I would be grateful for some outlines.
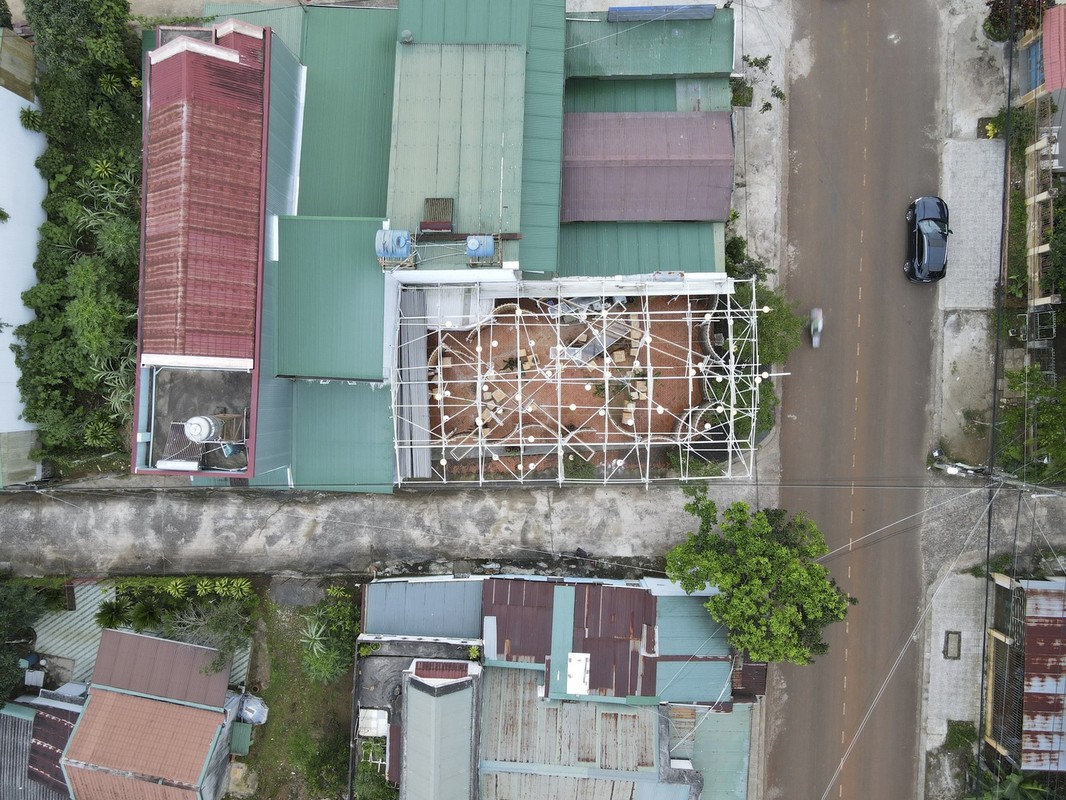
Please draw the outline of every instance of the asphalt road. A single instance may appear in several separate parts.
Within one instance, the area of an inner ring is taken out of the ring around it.
[[[828,562],[840,585],[859,599],[846,622],[826,632],[831,651],[809,667],[783,669],[785,688],[771,697],[774,724],[767,762],[767,798],[907,798],[916,796],[920,659],[914,647],[905,653],[880,699],[876,699],[916,624],[920,598],[920,543],[915,519],[894,525],[920,510],[928,436],[935,288],[908,284],[903,274],[906,205],[916,195],[938,192],[936,18],[930,2],[813,0],[796,6],[795,40],[809,39],[810,72],[792,83],[789,100],[791,165],[788,204],[789,245],[794,257],[787,288],[803,309],[821,305],[825,320],[821,349],[801,349],[790,362],[783,407],[781,504],[789,510],[805,510],[824,531],[831,549],[845,548]],[[850,541],[891,526],[848,549]]]

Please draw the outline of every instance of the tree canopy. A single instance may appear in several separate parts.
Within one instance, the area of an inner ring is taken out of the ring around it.
[[[726,626],[732,646],[758,661],[807,664],[829,649],[821,634],[827,625],[844,619],[853,600],[840,590],[827,569],[815,560],[828,552],[823,534],[807,516],[774,509],[754,512],[742,501],[730,505],[719,518],[718,506],[707,497],[705,487],[689,490],[690,500],[684,508],[699,519],[699,529],[667,554],[667,574],[689,594],[710,584],[720,590],[704,604],[712,618]]]
[[[0,576],[0,706],[22,685],[23,671],[18,666],[19,651],[18,646],[26,629],[34,623],[47,608],[46,599],[33,586],[21,580],[13,580]]]

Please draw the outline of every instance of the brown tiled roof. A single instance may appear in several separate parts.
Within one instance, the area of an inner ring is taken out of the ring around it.
[[[108,629],[103,632],[92,678],[93,684],[203,705],[220,707],[224,704],[229,674],[229,668],[210,674],[204,672],[218,654],[216,650],[129,632]]]
[[[239,64],[189,49],[151,65],[145,139],[144,205],[145,213],[141,298],[141,353],[189,356],[255,358],[256,316],[261,243],[266,38],[254,38],[238,33],[222,37],[219,44],[240,52]]]
[[[197,797],[195,790],[131,779],[105,772],[74,768],[70,770],[70,785],[73,792],[74,800],[190,800]]]
[[[551,633],[555,583],[514,579],[490,579],[483,582],[482,615],[496,617],[497,622],[498,658],[502,660],[544,663],[551,650]]]
[[[730,116],[727,112],[655,113],[569,113],[564,115],[562,221],[704,221],[725,220],[729,213],[733,180],[733,140]]]
[[[466,663],[450,661],[436,661],[418,660],[415,665],[414,673],[417,677],[439,679],[458,679],[465,678],[469,672]]]
[[[75,795],[77,799],[124,800],[128,797],[149,798],[149,786],[160,781],[182,788],[196,788],[219,728],[224,720],[222,712],[206,710],[99,689],[91,687],[89,698],[63,760],[73,786],[84,785],[89,793]],[[98,778],[100,772],[131,775],[120,779],[122,784]],[[120,785],[131,787],[126,794],[118,793]],[[167,794],[166,798],[186,795]],[[108,787],[96,792],[97,786]]]

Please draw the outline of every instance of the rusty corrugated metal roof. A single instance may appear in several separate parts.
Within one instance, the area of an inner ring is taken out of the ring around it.
[[[216,650],[140,634],[108,629],[103,632],[92,679],[94,684],[135,692],[139,694],[221,708],[224,702],[229,676],[228,668],[210,674],[207,669],[217,655]]]
[[[543,663],[551,651],[554,588],[556,584],[551,582],[508,579],[491,579],[483,582],[482,612],[484,617],[496,617],[498,659],[508,661]]]
[[[224,713],[93,688],[62,762],[66,768],[75,798],[86,797],[94,800],[163,799],[194,796],[217,733],[224,720]],[[155,788],[165,782],[173,792],[156,795]]]
[[[1066,689],[1066,585],[1061,578],[1048,581],[1024,581],[1025,601],[1024,685],[1022,709],[1021,768],[1045,771],[1065,771],[1066,767],[1066,707],[1063,700]]]
[[[733,137],[730,115],[726,112],[695,113],[628,112],[620,113],[574,113],[564,114],[562,222],[626,221],[720,221],[728,218],[733,184]]]
[[[589,692],[622,698],[636,695],[654,696],[656,692],[656,662],[641,655],[641,646],[645,636],[653,636],[656,619],[656,598],[645,589],[579,583],[576,587],[573,652],[590,653]]]
[[[27,773],[30,778],[52,789],[65,795],[67,791],[67,786],[60,764],[60,757],[68,742],[80,714],[71,710],[51,708],[37,708],[34,715]]]
[[[189,356],[255,358],[257,300],[261,250],[265,76],[265,39],[232,32],[219,38],[220,45],[239,54],[238,63],[192,49],[172,55],[150,66],[145,143],[144,207],[145,212],[140,333],[142,353]]]
[[[468,669],[466,662],[429,660],[418,660],[415,664],[414,673],[417,677],[439,679],[461,679],[467,677]]]

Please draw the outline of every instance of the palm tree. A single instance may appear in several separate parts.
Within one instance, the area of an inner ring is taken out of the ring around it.
[[[117,597],[113,599],[102,601],[95,616],[95,621],[103,628],[129,627],[131,620],[131,605],[127,599]]]

